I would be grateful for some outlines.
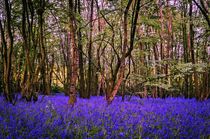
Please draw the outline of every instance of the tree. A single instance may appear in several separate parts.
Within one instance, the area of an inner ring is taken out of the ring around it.
[[[13,37],[12,26],[11,19],[12,21],[11,12],[11,2],[7,0],[5,0],[4,3],[5,16],[5,20],[0,19],[0,23],[1,39],[2,50],[3,64],[3,89],[4,95],[6,99],[7,100],[12,103],[13,103],[13,99],[14,99],[13,95],[12,84],[12,62],[13,44],[14,42]],[[5,25],[5,29],[4,27]]]
[[[88,74],[87,89],[87,97],[89,98],[91,94],[92,90],[93,91],[92,87],[93,89],[92,79],[93,81],[93,76],[92,61],[93,63],[92,56],[93,56],[92,51],[92,40],[93,34],[92,36],[93,32],[93,12],[94,0],[91,0],[90,9],[90,20],[89,18],[90,24],[89,38],[88,49]]]
[[[1,42],[0,51],[0,79],[0,87],[4,93],[6,99],[11,102],[15,102],[13,96],[14,92],[21,92],[22,97],[28,101],[37,100],[37,92],[48,95],[54,90],[64,91],[69,97],[69,102],[72,106],[76,101],[77,89],[81,98],[90,98],[90,96],[105,94],[108,103],[111,103],[117,94],[124,96],[128,94],[138,94],[142,97],[150,96],[155,98],[159,97],[163,98],[167,96],[184,96],[188,98],[195,97],[199,100],[206,100],[209,96],[209,56],[208,52],[209,22],[207,3],[205,0],[163,1],[159,0],[149,1],[145,0],[105,1],[91,0],[87,1],[73,0],[66,1],[52,0],[48,1],[44,0],[28,0],[8,1],[5,0],[0,2],[0,28]]]
[[[73,1],[74,0],[69,0],[69,20],[70,36],[70,44],[69,46],[71,51],[68,53],[70,53],[72,57],[71,58],[71,70],[70,77],[69,94],[70,98],[69,99],[69,104],[74,105],[74,104],[76,101],[77,90],[76,89],[77,74],[78,68],[78,51],[76,41],[76,24],[74,8],[75,8]]]
[[[193,0],[193,1],[199,9],[207,22],[209,27],[210,27],[210,20],[208,14],[209,14],[208,10],[205,5],[204,2],[204,0],[200,0],[200,6],[196,0]],[[189,2],[192,3],[192,1]]]
[[[133,0],[129,0],[126,8],[124,14],[124,42],[123,47],[122,56],[118,61],[118,63],[115,71],[115,75],[119,74],[118,75],[118,80],[113,84],[111,92],[108,92],[109,95],[108,95],[107,99],[108,103],[111,103],[116,95],[119,88],[123,80],[123,78],[125,67],[125,61],[126,57],[130,56],[133,49],[134,43],[135,34],[136,30],[137,21],[139,13],[140,7],[140,0],[136,0],[135,2],[133,11],[132,16],[132,21],[130,35],[130,46],[127,52],[126,53],[127,41],[127,17],[128,11],[131,5],[132,1]],[[115,82],[115,81],[116,80],[112,81]]]
[[[85,81],[84,76],[84,67],[83,62],[84,60],[83,55],[83,51],[82,36],[81,27],[79,27],[77,34],[78,38],[78,42],[79,58],[79,78],[80,76],[79,81],[79,89],[80,97],[85,98],[87,98],[88,97],[86,91]],[[78,0],[78,5],[77,3],[78,8],[78,12],[80,16],[82,16],[81,13],[81,4],[80,0]]]

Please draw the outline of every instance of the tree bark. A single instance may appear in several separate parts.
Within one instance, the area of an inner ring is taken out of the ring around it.
[[[47,82],[46,75],[47,77],[46,68],[46,53],[44,41],[44,28],[43,30],[44,21],[43,17],[45,9],[45,0],[40,0],[39,3],[39,7],[37,11],[38,16],[39,32],[39,45],[41,54],[40,69],[41,75],[41,79],[42,85],[41,90],[44,94],[49,95],[50,93],[49,91],[48,93],[47,87],[46,89],[48,83]]]
[[[194,47],[194,38],[193,23],[193,18],[192,20],[193,16],[192,18],[193,14],[192,16],[193,9],[192,0],[190,0],[190,10],[189,8],[190,12],[189,10],[190,23],[190,27],[189,31],[190,29],[189,36],[190,34],[190,39],[189,44],[190,42],[189,46],[190,44],[191,58],[192,64],[196,65],[194,64],[196,64],[195,60]],[[199,92],[198,79],[198,78],[195,67],[193,69],[194,71],[193,75],[195,87],[195,95],[197,99],[200,99],[201,97]]]
[[[189,54],[188,42],[187,31],[187,24],[186,26],[187,19],[186,21],[187,15],[187,3],[185,2],[183,2],[183,14],[182,18],[183,17],[185,21],[182,25],[182,31],[183,35],[182,33],[183,38],[183,42],[184,56],[184,62],[187,63],[189,62],[189,56],[188,58]],[[188,97],[190,97],[189,84],[189,79],[188,75],[185,75],[184,80],[185,80],[184,85],[185,98],[186,97],[190,98]]]
[[[131,5],[132,1],[133,0],[129,0],[126,8],[124,14],[124,27],[123,25],[124,31],[124,41],[123,45],[122,56],[118,64],[119,70],[119,74],[118,71],[114,73],[118,74],[118,79],[114,85],[113,89],[111,91],[110,96],[108,96],[107,101],[109,105],[113,100],[116,95],[123,80],[123,78],[125,70],[125,61],[126,57],[130,56],[133,49],[134,41],[136,30],[137,21],[139,13],[140,7],[140,0],[136,0],[134,6],[135,6],[133,10],[132,21],[130,36],[130,46],[127,52],[126,51],[127,45],[128,45],[127,28],[127,21],[128,11]]]
[[[93,63],[92,58],[92,41],[93,25],[93,8],[94,0],[91,0],[90,11],[90,19],[89,17],[90,25],[89,37],[88,50],[88,75],[87,90],[87,96],[89,99],[92,92],[93,94],[93,85],[95,84],[92,84],[94,79],[93,78],[93,72],[92,61]]]
[[[5,21],[6,20],[5,24],[6,24],[5,30],[2,25],[2,21],[0,18],[0,26],[1,36],[3,51],[3,89],[4,95],[7,101],[8,101],[11,103],[13,103],[13,99],[12,84],[12,62],[13,44],[14,40],[13,39],[12,27],[11,18],[11,9],[10,5],[11,3],[7,0],[4,1],[5,5],[6,17]]]
[[[71,60],[72,61],[71,64],[72,71],[71,69],[71,74],[69,89],[69,104],[73,106],[76,102],[77,98],[76,99],[77,93],[76,84],[77,78],[78,74],[77,76],[78,66],[78,50],[76,44],[76,35],[75,37],[76,31],[76,22],[75,18],[74,5],[73,0],[69,0],[69,21],[70,35],[70,39],[71,53],[71,57],[72,55]]]
[[[83,57],[83,52],[82,37],[81,28],[79,28],[77,33],[78,37],[78,41],[79,57],[79,93],[81,98],[86,98],[88,97],[86,91],[85,81],[84,76],[84,72]],[[81,7],[80,0],[78,0],[78,12],[80,15],[81,17]]]

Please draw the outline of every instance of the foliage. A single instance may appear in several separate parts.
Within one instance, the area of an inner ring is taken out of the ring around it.
[[[206,66],[208,66],[207,63],[200,63],[196,64],[188,63],[181,63],[177,64],[171,67],[172,72],[178,73],[177,77],[178,75],[180,76],[182,75],[183,76],[188,74],[189,75],[193,73],[194,71],[198,73],[202,73],[206,71],[204,70],[209,67]]]
[[[121,98],[117,97],[113,103],[108,107],[103,97],[93,97],[89,100],[79,99],[75,107],[71,108],[67,105],[67,97],[56,95],[58,96],[46,96],[35,103],[26,103],[22,101],[18,101],[16,106],[14,106],[5,102],[1,96],[0,100],[2,103],[0,106],[0,138],[108,138],[106,139],[113,138],[205,138],[209,137],[210,133],[209,116],[210,118],[210,100],[203,102],[199,102],[194,99],[171,98],[163,99],[154,99],[150,98],[146,99],[141,99],[134,97],[129,101],[121,102]]]
[[[141,16],[140,23],[142,24],[146,24],[146,25],[154,27],[156,29],[160,29],[160,25],[158,19],[157,19],[154,17]]]
[[[53,85],[52,88],[52,92],[55,93],[64,92],[64,88],[61,87],[57,85]]]

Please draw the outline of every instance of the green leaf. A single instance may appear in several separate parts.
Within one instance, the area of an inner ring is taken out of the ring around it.
[[[159,38],[155,36],[151,36],[149,37],[144,37],[140,38],[140,42],[145,43],[157,43],[159,40]]]
[[[141,16],[140,21],[141,24],[143,24],[154,27],[156,29],[160,29],[161,28],[160,23],[158,19],[159,18],[154,18],[153,16],[151,17]]]

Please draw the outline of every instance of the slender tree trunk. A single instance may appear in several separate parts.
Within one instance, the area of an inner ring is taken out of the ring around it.
[[[71,65],[72,70],[71,71],[71,75],[69,89],[69,104],[73,106],[76,102],[77,91],[76,86],[77,78],[78,74],[77,76],[78,66],[78,50],[76,44],[76,35],[75,37],[76,31],[76,21],[74,15],[75,17],[74,9],[74,5],[73,0],[69,0],[69,17],[70,21],[69,19],[70,35],[70,37],[71,51],[72,49],[71,54],[72,58],[70,59],[72,60]]]
[[[12,27],[11,18],[11,8],[10,4],[12,4],[7,0],[4,1],[5,5],[5,9],[4,9],[6,13],[6,19],[5,25],[6,23],[6,29],[3,28],[1,18],[0,21],[0,26],[1,36],[3,51],[3,90],[6,100],[7,100],[12,103],[13,103],[13,99],[12,84],[12,60],[13,44],[14,40],[13,39]]]
[[[162,0],[158,0],[158,3],[160,7],[159,12],[160,13],[158,13],[160,17],[160,21],[159,21],[161,25],[161,29],[159,34],[160,38],[160,59],[161,61],[164,60],[165,56],[164,55],[164,44],[165,46],[164,41],[164,37],[163,39],[164,33],[164,24],[163,9]],[[161,96],[163,96],[165,92],[164,91],[162,88],[159,88],[159,92]],[[159,74],[164,74],[164,67],[160,67],[159,72]]]
[[[156,61],[158,61],[158,54],[156,46],[154,44],[153,48],[154,56],[154,65],[153,69],[154,67],[153,72],[154,76],[157,76],[158,72],[157,74],[157,69],[158,67],[156,65]],[[152,89],[152,93],[154,98],[157,98],[158,96],[158,89],[155,85]]]
[[[52,54],[51,57],[52,60],[50,61],[48,71],[49,69],[48,75],[47,73],[46,84],[46,94],[50,94],[52,89],[51,88],[53,74],[54,66],[55,61],[54,54]]]
[[[92,84],[94,79],[93,76],[92,72],[93,73],[92,61],[93,63],[92,58],[92,41],[93,25],[93,8],[94,0],[91,0],[90,11],[90,20],[89,18],[90,24],[89,38],[88,51],[88,79],[87,88],[87,92],[88,96],[86,97],[90,98],[91,93],[93,93],[93,85],[95,84]]]
[[[72,43],[71,40],[72,42],[71,38],[71,34],[72,33],[68,32],[66,34],[66,49],[67,51],[66,53],[67,57],[66,55],[67,60],[66,58],[67,62],[66,60],[67,72],[67,76],[66,76],[67,78],[65,86],[65,94],[68,95],[69,95],[69,91],[70,87],[69,89],[71,83],[72,69],[73,71],[71,64],[72,66],[72,60],[73,62],[72,55],[72,48],[73,50],[71,43]]]
[[[39,23],[38,22],[39,26],[39,45],[41,53],[41,56],[40,67],[41,65],[40,69],[41,73],[42,89],[41,87],[43,93],[47,95],[49,95],[50,92],[48,92],[46,86],[47,88],[46,70],[46,52],[44,42],[44,31],[43,27],[44,21],[43,17],[45,9],[45,0],[40,0],[39,5],[39,9],[37,11],[38,17],[39,15],[38,19]]]
[[[125,70],[125,61],[126,57],[130,56],[133,49],[134,41],[136,30],[137,21],[139,13],[140,7],[140,0],[136,0],[134,6],[134,8],[132,18],[132,23],[130,35],[130,46],[127,52],[126,53],[127,44],[128,46],[127,39],[128,39],[127,34],[127,21],[128,11],[131,5],[132,1],[133,0],[129,0],[128,3],[128,4],[124,13],[124,27],[123,25],[124,31],[124,41],[122,53],[122,57],[120,58],[119,65],[119,73],[117,70],[116,74],[118,74],[118,79],[114,85],[114,87],[109,95],[107,101],[109,105],[113,100],[116,95],[119,88],[123,80],[123,78]]]
[[[167,61],[166,68],[166,73],[164,74],[168,75],[170,74],[169,65],[170,64],[168,64],[173,57],[172,58],[173,54],[172,56],[173,52],[173,39],[172,24],[172,11],[171,11],[169,2],[171,1],[167,0],[167,7],[168,19],[167,23],[168,29],[168,33],[167,48],[167,52],[166,56],[167,55],[166,57],[168,62]],[[170,77],[167,77],[168,83],[170,85],[171,85],[171,81]],[[171,96],[173,95],[171,94],[170,94]]]
[[[189,10],[190,23],[190,27],[189,31],[190,29],[189,36],[190,34],[190,39],[189,44],[190,42],[189,46],[190,44],[191,58],[192,64],[195,64],[195,60],[194,47],[194,38],[193,23],[192,15],[193,9],[192,0],[190,0],[190,10],[189,8],[190,12]],[[194,70],[193,76],[194,80],[195,88],[195,95],[197,99],[200,99],[201,95],[200,97],[198,82],[198,78],[195,67],[193,70]]]
[[[129,0],[126,8],[124,12],[124,21],[123,26],[124,34],[123,38],[124,37],[123,47],[122,54],[122,59],[121,57],[120,62],[118,59],[117,67],[120,67],[119,68],[119,69],[118,80],[116,84],[114,85],[115,82],[111,83],[111,86],[113,86],[113,90],[112,87],[108,87],[111,89],[106,91],[108,91],[107,102],[110,103],[112,102],[115,96],[116,95],[121,83],[123,80],[124,71],[125,67],[125,57],[126,49],[128,46],[128,33],[127,26],[128,22],[127,20],[128,12],[132,2],[132,0]],[[117,72],[116,70],[115,75],[116,73],[117,75],[118,71],[116,67]]]
[[[183,22],[182,27],[183,36],[183,40],[184,56],[184,62],[187,63],[189,62],[188,57],[189,54],[188,45],[187,28],[186,22],[188,21],[186,19],[187,15],[186,17],[187,11],[187,6],[186,2],[183,2],[183,17],[185,22]],[[189,97],[188,98],[190,97],[189,84],[189,79],[188,75],[185,75],[184,80],[185,80],[184,85],[184,89],[185,97]]]
[[[89,97],[87,96],[85,83],[84,74],[83,58],[83,52],[82,37],[81,28],[79,28],[77,33],[78,35],[78,41],[79,57],[79,91],[80,97],[85,98]],[[81,16],[81,7],[80,0],[78,0],[78,12]]]
[[[33,60],[32,60],[30,55],[31,55],[30,51],[31,47],[32,29],[33,21],[33,9],[30,10],[31,15],[30,18],[32,19],[29,19],[28,2],[27,4],[26,0],[22,0],[23,11],[22,12],[22,28],[23,44],[23,48],[25,56],[24,73],[24,75],[21,84],[21,90],[22,96],[24,99],[25,97],[27,101],[31,101],[32,96],[34,96],[35,99],[33,100],[37,100],[37,97],[33,94],[35,93],[34,90],[36,81],[33,77],[37,75],[38,77],[38,73],[36,71],[34,74],[32,64]],[[25,27],[27,26],[28,28]],[[35,54],[35,51],[34,52]]]

